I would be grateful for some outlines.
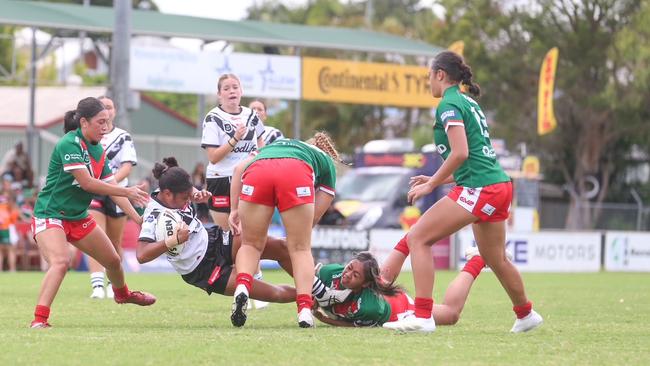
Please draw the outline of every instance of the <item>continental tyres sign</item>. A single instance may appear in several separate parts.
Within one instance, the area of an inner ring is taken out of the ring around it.
[[[428,108],[436,106],[438,101],[431,97],[428,80],[428,67],[406,66],[390,64],[352,62],[327,59],[303,57],[302,62],[302,95],[304,100],[322,101],[408,107],[421,107]]]

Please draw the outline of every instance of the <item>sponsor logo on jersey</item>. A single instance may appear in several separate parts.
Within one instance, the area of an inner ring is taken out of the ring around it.
[[[448,118],[454,117],[455,115],[455,114],[454,110],[450,110],[443,112],[440,117],[442,121],[444,121]]]
[[[490,158],[496,158],[496,154],[494,149],[491,147],[487,146],[483,146],[482,151],[483,155]]]
[[[252,196],[252,195],[254,191],[254,186],[244,184],[242,187],[242,194],[250,196]]]
[[[486,203],[481,210],[481,212],[485,213],[486,215],[490,216],[495,212],[496,208],[491,205]]]
[[[298,197],[307,197],[311,196],[311,191],[310,187],[306,186],[308,187],[297,187],[296,189],[296,193]]]
[[[443,144],[439,144],[435,146],[439,154],[441,154],[441,155],[447,151],[447,147]]]
[[[236,146],[232,151],[232,152],[237,153],[249,153],[257,149],[257,147],[255,143],[248,142],[241,146],[240,147],[239,142]]]
[[[476,203],[475,202],[471,200],[464,197],[465,196],[460,196],[459,199],[459,201],[464,203],[470,206],[472,206]]]
[[[84,158],[81,154],[73,153],[71,154],[65,154],[64,156],[64,160],[68,161],[71,160],[83,160]]]
[[[230,197],[228,196],[213,196],[212,199],[212,206],[215,207],[230,207]]]

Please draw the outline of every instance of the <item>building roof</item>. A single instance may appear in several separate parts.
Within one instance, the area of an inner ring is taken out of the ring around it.
[[[90,96],[97,97],[106,94],[106,87],[91,87],[69,86],[67,87],[40,87],[36,89],[35,116],[35,126],[38,128],[47,128],[54,124],[61,122],[66,111],[75,109],[79,100]],[[0,87],[0,127],[7,128],[25,128],[29,122],[29,88],[25,87]]]
[[[137,35],[196,38],[208,41],[216,41],[221,40],[231,42],[327,49],[423,56],[433,56],[442,49],[424,42],[379,32],[338,27],[309,26],[293,24],[285,24],[256,21],[233,21],[165,14],[157,12],[134,9],[132,15],[132,34]],[[28,1],[0,0],[0,24],[41,27],[103,33],[112,33],[114,20],[113,9],[109,7],[91,6],[86,7],[79,5]]]

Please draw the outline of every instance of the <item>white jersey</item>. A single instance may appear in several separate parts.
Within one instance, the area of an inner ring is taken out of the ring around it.
[[[184,243],[182,250],[178,253],[166,252],[166,258],[178,273],[182,275],[192,272],[199,264],[204,257],[208,246],[208,235],[206,230],[200,220],[196,217],[196,213],[192,205],[188,204],[186,208],[176,210],[182,217],[184,222],[188,225],[190,233],[188,241]],[[138,240],[144,242],[156,242],[155,233],[159,215],[164,211],[169,209],[161,204],[157,199],[158,190],[151,195],[152,197],[147,206],[143,215],[143,221],[140,234]]]
[[[218,176],[232,176],[235,166],[249,155],[253,151],[258,150],[257,140],[264,132],[264,125],[253,110],[246,107],[241,107],[242,111],[238,114],[232,114],[224,111],[218,106],[209,112],[204,119],[201,146],[202,148],[211,147],[218,147],[228,143],[228,142],[234,135],[236,128],[236,124],[243,123],[247,126],[248,130],[247,134],[237,143],[234,149],[221,160],[215,164],[209,163],[206,169],[206,178],[214,178]]]
[[[265,145],[268,145],[272,143],[276,140],[284,137],[283,133],[278,129],[274,127],[270,126],[266,126],[264,132],[262,136]]]
[[[113,130],[102,136],[101,143],[105,152],[109,167],[114,175],[119,170],[123,163],[130,162],[134,167],[137,163],[137,158],[135,149],[132,138],[128,132],[118,127],[114,127]],[[120,182],[118,182],[120,186],[128,186],[128,176]]]

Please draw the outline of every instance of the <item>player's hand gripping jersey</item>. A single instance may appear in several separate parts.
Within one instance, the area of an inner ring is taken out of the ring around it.
[[[380,325],[388,321],[391,315],[391,307],[382,296],[377,294],[369,289],[364,289],[359,293],[355,293],[348,301],[328,307],[324,309],[330,317],[351,322],[356,326],[373,326]],[[333,289],[340,290],[345,289],[341,283],[341,277],[345,266],[338,264],[330,264],[322,267],[319,271],[318,276],[325,285]]]
[[[460,125],[464,126],[469,152],[468,158],[454,173],[454,179],[458,186],[474,188],[486,186],[497,183],[511,181],[497,161],[495,152],[490,141],[486,117],[477,103],[470,97],[462,93],[457,85],[446,89],[442,99],[436,110],[434,129],[434,138],[437,149],[443,159],[447,159],[451,150],[447,133],[449,126]]]
[[[69,132],[58,142],[53,151],[51,157],[45,186],[38,196],[33,215],[38,218],[53,218],[73,221],[80,220],[88,216],[87,209],[93,197],[92,193],[84,191],[71,173],[75,169],[87,169],[92,177],[108,182],[114,178],[105,156],[103,148],[100,144],[94,145],[84,140],[81,130],[77,129]]]

